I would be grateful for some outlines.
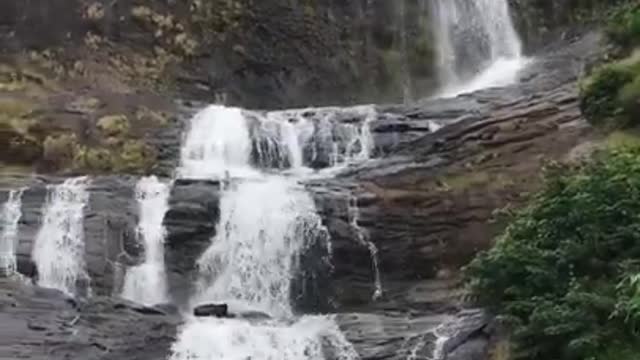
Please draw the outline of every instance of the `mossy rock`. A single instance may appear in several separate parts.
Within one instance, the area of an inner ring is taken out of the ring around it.
[[[134,173],[139,174],[149,172],[155,161],[155,154],[152,148],[150,147],[141,140],[130,140],[125,142],[115,158],[113,165],[113,170],[117,172]]]
[[[78,146],[73,160],[74,166],[73,166],[76,170],[80,170],[92,172],[108,172],[112,170],[113,164],[113,153],[105,148],[92,148],[85,146]]]
[[[143,174],[148,173],[155,161],[155,153],[152,148],[147,145],[141,140],[128,140],[120,144],[113,146],[105,146],[91,147],[82,145],[76,147],[75,156],[73,160],[73,166],[76,170],[94,173],[114,173]]]
[[[150,109],[146,107],[142,106],[143,107],[139,107],[135,114],[137,122],[142,124],[145,126],[159,126],[163,127],[167,125],[169,121],[167,114],[161,112],[157,112]]]
[[[127,136],[130,130],[130,124],[129,120],[126,115],[110,115],[102,117],[98,120],[96,125],[99,130],[103,136],[108,137],[122,137]]]
[[[48,168],[55,169],[61,169],[70,167],[73,163],[76,150],[78,143],[75,134],[59,134],[57,135],[50,135],[43,141],[43,151],[42,158]]]
[[[73,101],[66,105],[66,109],[70,111],[84,114],[88,114],[93,113],[99,109],[102,105],[101,101],[97,98],[93,97],[86,97],[82,96],[77,98]]]

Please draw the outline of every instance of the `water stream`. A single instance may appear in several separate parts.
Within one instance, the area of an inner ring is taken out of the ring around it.
[[[0,276],[10,276],[16,272],[16,255],[15,251],[18,239],[18,224],[22,214],[21,208],[22,206],[22,197],[24,189],[18,190],[11,190],[8,199],[1,208],[0,217],[1,224],[0,241]]]
[[[514,27],[507,0],[421,0],[428,1],[437,45],[437,68],[442,88],[438,96],[449,97],[490,87],[504,86],[516,81],[519,72],[528,62],[522,55],[522,47],[520,39]]]
[[[375,300],[379,299],[383,294],[382,284],[379,267],[378,254],[378,249],[374,243],[368,239],[368,235],[365,230],[360,227],[358,223],[360,215],[356,196],[351,196],[348,200],[348,211],[349,223],[356,233],[356,238],[359,243],[367,248],[370,254],[374,276],[374,291],[372,295],[372,299]]]
[[[189,134],[186,138],[180,174],[234,179],[223,190],[220,207],[220,220],[210,246],[198,261],[199,272],[196,292],[192,299],[193,306],[204,303],[226,303],[232,313],[261,312],[269,317],[262,320],[190,318],[181,330],[177,341],[172,347],[172,360],[203,359],[266,359],[279,360],[324,359],[329,351],[335,359],[357,359],[357,354],[330,316],[300,316],[295,313],[292,302],[292,282],[300,269],[300,255],[311,248],[324,248],[325,255],[329,253],[328,233],[316,211],[313,199],[300,183],[312,164],[320,158],[327,160],[321,165],[331,168],[368,155],[370,148],[366,110],[353,110],[365,118],[358,122],[343,123],[338,120],[339,114],[331,109],[311,109],[264,113],[215,106],[207,108],[193,119],[190,132],[201,132],[216,128],[221,134],[209,133],[208,144],[203,136],[194,147],[196,135]],[[207,172],[199,172],[197,157],[216,166],[206,167]],[[235,141],[226,141],[227,133]]]
[[[217,105],[211,105],[195,115],[190,124],[190,130],[184,140],[181,152],[181,164],[177,172],[179,177],[202,179],[233,177],[260,177],[260,170],[283,170],[306,173],[311,169],[335,169],[353,162],[365,160],[371,156],[373,145],[368,123],[375,117],[375,109],[371,106],[358,106],[350,108],[315,108],[265,112],[259,112]]]
[[[87,295],[91,292],[88,286],[89,277],[86,270],[84,255],[84,230],[83,225],[84,209],[89,199],[89,193],[87,189],[90,181],[87,177],[70,178],[61,184],[48,186],[48,196],[43,209],[43,222],[35,241],[32,257],[37,267],[38,275],[38,286],[58,289],[69,295]],[[85,286],[79,289],[79,285]]]
[[[127,270],[122,293],[123,298],[143,304],[150,305],[165,303],[169,300],[168,295],[164,256],[164,242],[166,230],[163,224],[164,217],[169,208],[168,201],[171,186],[158,180],[155,176],[141,178],[137,183],[135,194],[139,209],[139,222],[136,230],[137,238],[144,247],[144,263]]]

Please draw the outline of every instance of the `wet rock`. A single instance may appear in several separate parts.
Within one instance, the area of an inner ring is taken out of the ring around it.
[[[179,303],[185,303],[191,291],[192,278],[195,274],[196,268],[196,261],[211,243],[219,217],[219,206],[220,186],[219,182],[188,180],[176,180],[171,191],[169,202],[169,210],[165,216],[164,222],[167,232],[165,243],[165,257],[169,279],[169,283],[173,298]]]
[[[118,300],[120,301],[115,302],[114,309],[129,309],[138,313],[145,315],[169,315],[171,316],[178,315],[178,309],[175,305],[171,304],[161,304],[150,306],[148,306],[123,299]]]
[[[243,311],[245,312],[240,312],[236,314],[238,318],[247,319],[245,320],[254,321],[261,321],[270,320],[271,316],[270,315],[263,312],[257,311]]]
[[[236,317],[228,312],[228,304],[204,304],[194,307],[193,314],[198,317],[208,317],[227,318]]]
[[[145,315],[116,308],[112,299],[98,297],[77,307],[65,300],[66,296],[59,291],[28,286],[19,282],[0,280],[0,321],[3,325],[0,330],[0,353],[4,357],[13,359],[26,357],[36,360],[60,360],[72,358],[79,358],[92,360],[105,359],[123,359],[127,360],[159,358],[164,358],[168,352],[168,347],[175,337],[175,333],[178,323],[176,318],[162,315]]]

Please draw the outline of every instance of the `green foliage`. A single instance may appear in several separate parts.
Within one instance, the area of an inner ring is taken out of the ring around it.
[[[129,132],[130,128],[130,124],[128,118],[124,115],[110,115],[102,117],[98,120],[96,126],[106,138],[112,136],[119,137],[126,136]]]
[[[111,153],[107,149],[101,148],[92,148],[84,146],[78,146],[74,158],[74,167],[79,170],[95,172],[107,172],[112,169],[113,157]]]
[[[43,158],[51,168],[60,168],[65,167],[71,164],[74,157],[74,152],[77,142],[75,135],[71,134],[61,134],[57,135],[49,135],[45,140],[43,146]]]
[[[630,3],[619,7],[613,14],[607,25],[607,36],[617,45],[630,50],[632,47],[640,45],[640,4],[634,4]]]
[[[636,360],[640,341],[640,235],[640,147],[630,148],[619,148],[596,154],[592,162],[573,168],[555,167],[547,169],[544,189],[534,196],[529,206],[515,213],[512,221],[491,250],[478,256],[467,268],[470,288],[475,298],[513,326],[516,345],[515,358],[533,360]]]
[[[156,157],[152,149],[141,140],[129,140],[108,146],[95,147],[81,146],[76,147],[75,154],[73,161],[75,169],[97,173],[105,173],[110,172],[136,174],[143,174],[148,172],[152,167]]]
[[[638,119],[640,116],[640,76],[636,76],[634,80],[626,84],[620,91],[618,95],[618,101],[625,114],[627,114],[629,118],[634,119]]]
[[[640,71],[639,67],[640,61],[629,64],[619,63],[607,65],[595,71],[585,83],[581,90],[581,108],[584,115],[593,125],[609,128],[620,128],[635,125],[639,119],[633,116],[632,111],[640,93]]]

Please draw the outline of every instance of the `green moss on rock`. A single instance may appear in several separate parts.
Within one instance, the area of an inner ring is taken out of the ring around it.
[[[57,135],[50,135],[44,140],[43,147],[43,159],[48,167],[56,169],[67,168],[73,165],[74,155],[77,145],[77,140],[74,134],[59,134]]]
[[[129,133],[130,129],[130,124],[128,119],[126,115],[110,115],[102,117],[98,120],[96,125],[97,127],[105,137],[121,137],[125,136]]]
[[[117,173],[140,174],[148,173],[155,161],[155,153],[152,148],[147,145],[141,140],[128,140],[120,144],[111,146],[103,146],[91,147],[84,145],[77,146],[75,150],[75,156],[73,160],[73,169],[93,173]]]

